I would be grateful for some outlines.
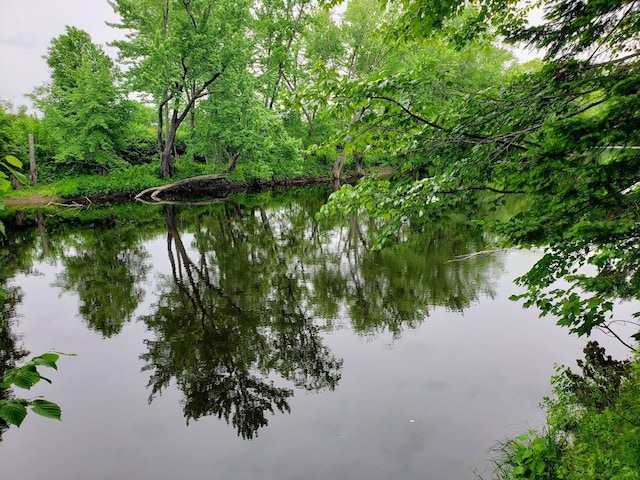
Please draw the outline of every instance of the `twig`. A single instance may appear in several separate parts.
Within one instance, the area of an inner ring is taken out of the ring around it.
[[[503,252],[505,249],[493,249],[491,250],[486,250],[477,252],[473,252],[469,254],[461,255],[457,256],[450,260],[445,263],[450,263],[460,261],[462,261],[482,255],[485,256],[491,255],[497,252]]]
[[[84,208],[84,205],[81,204],[74,201],[74,202],[69,204],[54,202],[50,202],[45,206],[57,206],[69,208]]]

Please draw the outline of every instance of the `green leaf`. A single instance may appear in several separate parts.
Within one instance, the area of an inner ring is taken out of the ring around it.
[[[59,354],[49,353],[44,354],[33,358],[32,360],[36,365],[40,365],[49,367],[57,370],[56,362],[59,358]]]
[[[27,181],[27,177],[22,173],[11,167],[7,165],[6,168],[8,170],[22,183],[26,183]]]
[[[44,417],[49,418],[60,420],[61,418],[61,411],[60,407],[56,404],[46,400],[38,399],[31,402],[31,408],[33,412]]]
[[[4,158],[9,164],[17,168],[22,168],[23,165],[21,161],[16,157],[12,155],[8,155]]]
[[[0,401],[0,418],[7,422],[9,424],[15,425],[19,427],[26,416],[27,412],[26,408],[20,401],[16,400],[8,400],[4,401]]]
[[[16,371],[6,379],[14,384],[20,388],[29,389],[39,381],[40,381],[41,377],[36,371],[30,371],[25,368],[21,368]]]

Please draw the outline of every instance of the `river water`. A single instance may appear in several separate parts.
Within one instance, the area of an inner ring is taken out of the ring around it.
[[[41,395],[63,407],[62,423],[30,414],[21,427],[5,431],[0,444],[0,480],[63,479],[67,480],[226,479],[455,480],[490,478],[491,447],[498,441],[538,425],[544,416],[537,404],[550,393],[549,380],[556,364],[574,365],[586,342],[507,298],[520,290],[512,282],[539,258],[539,252],[514,250],[477,254],[488,245],[488,238],[460,219],[405,238],[403,243],[376,254],[366,249],[376,225],[356,217],[316,221],[315,214],[327,195],[324,188],[233,197],[225,203],[189,207],[131,205],[74,212],[27,212],[5,220],[9,232],[4,247],[5,287],[16,305],[4,310],[20,345],[35,355],[52,350],[78,355],[60,358],[59,371],[51,373],[52,385],[40,383],[28,396]],[[627,356],[626,350],[605,336],[597,338],[615,356]]]

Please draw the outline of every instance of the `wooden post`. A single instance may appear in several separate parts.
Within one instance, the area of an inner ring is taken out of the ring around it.
[[[37,169],[35,159],[35,153],[34,138],[33,134],[28,134],[29,151],[30,169],[29,179],[32,186],[35,186],[37,182]]]

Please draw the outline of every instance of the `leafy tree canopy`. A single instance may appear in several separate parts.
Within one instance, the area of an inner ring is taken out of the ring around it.
[[[209,95],[215,82],[231,71],[246,68],[250,55],[246,33],[249,22],[249,11],[246,2],[212,2],[201,0],[170,0],[165,2],[156,0],[133,1],[129,0],[115,0],[112,4],[122,21],[114,26],[127,31],[127,39],[113,42],[120,52],[120,58],[128,67],[127,76],[131,87],[134,91],[147,94],[157,107],[158,117],[158,144],[160,151],[160,178],[167,178],[173,175],[173,151],[178,128],[193,111],[198,101]]]
[[[55,160],[68,165],[83,164],[83,172],[104,173],[123,164],[116,153],[125,135],[131,109],[130,105],[124,101],[124,95],[117,85],[117,70],[112,61],[101,48],[92,43],[90,36],[85,32],[74,27],[67,27],[65,33],[53,39],[45,58],[51,72],[51,82],[37,90],[32,96],[37,106],[45,115],[45,122],[58,138],[58,150]]]

